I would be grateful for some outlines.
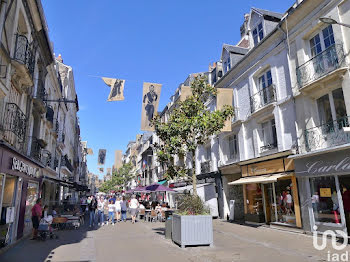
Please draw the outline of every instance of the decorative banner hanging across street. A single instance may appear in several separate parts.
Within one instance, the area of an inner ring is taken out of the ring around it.
[[[98,165],[104,165],[105,163],[106,153],[106,149],[100,149],[98,155]]]
[[[192,90],[190,86],[186,86],[182,85],[181,87],[180,100],[181,102],[185,101],[188,97],[192,96]]]
[[[99,168],[99,172],[102,173],[104,172],[104,168]]]
[[[87,148],[87,154],[89,155],[93,155],[93,151],[92,148]]]
[[[111,87],[110,93],[107,101],[120,101],[124,100],[124,96],[123,91],[124,93],[124,88],[125,80],[110,78],[102,77],[102,79],[107,85]]]
[[[114,170],[118,170],[122,165],[122,150],[115,150],[115,156],[113,168]]]
[[[144,131],[154,131],[154,127],[152,125],[151,127],[151,122],[154,116],[157,112],[159,103],[159,99],[162,85],[160,84],[150,83],[146,83],[146,81],[143,85],[142,107],[141,126],[141,130]]]
[[[217,88],[217,108],[218,110],[222,110],[225,105],[233,106],[233,90],[230,88]],[[223,132],[227,131],[231,131],[231,119],[227,119],[229,120],[226,120],[225,124],[222,130]]]

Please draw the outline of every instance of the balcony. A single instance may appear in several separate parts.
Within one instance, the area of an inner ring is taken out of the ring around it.
[[[296,71],[298,84],[300,89],[307,85],[311,84],[311,83],[316,81],[327,75],[344,66],[345,62],[345,57],[342,44],[334,44],[323,51],[305,63],[298,67],[297,67]]]
[[[46,142],[44,140],[36,138],[37,137],[32,137],[32,144],[31,149],[30,156],[37,161],[42,163],[43,150],[46,146]]]
[[[33,103],[34,101],[34,106],[38,109],[39,113],[45,113],[47,109],[47,107],[45,103],[45,101],[47,97],[46,91],[45,89],[44,82],[40,80],[38,80],[37,86],[37,90],[36,95],[34,98]]]
[[[274,102],[276,102],[276,92],[275,85],[271,84],[273,85],[267,86],[269,87],[264,88],[250,97],[251,114],[266,106]]]
[[[203,174],[210,173],[212,169],[212,165],[211,160],[207,160],[209,161],[205,161],[201,163],[201,173]]]
[[[277,141],[274,142],[270,143],[269,143],[260,147],[260,152],[262,153],[267,152],[271,150],[277,149]]]
[[[4,118],[2,126],[3,130],[5,131],[4,136],[5,140],[15,147],[20,150],[24,149],[25,138],[26,134],[27,120],[25,115],[17,105],[18,104],[12,103],[7,103],[5,109]]]
[[[33,77],[35,62],[35,55],[33,51],[33,45],[28,41],[27,37],[23,35],[17,34],[16,37],[15,48],[15,52],[12,61],[16,69],[15,76],[13,77],[20,79],[20,82],[25,86],[33,86]]]
[[[41,153],[41,161],[45,167],[46,166],[53,168],[51,167],[53,167],[53,161],[51,153],[47,150],[42,150]]]
[[[305,148],[307,152],[313,151],[315,150],[333,147],[350,143],[350,134],[344,132],[343,127],[349,127],[350,125],[349,120],[349,116],[348,116],[337,119],[338,120],[314,127],[315,128],[306,129],[304,133],[305,137]]]
[[[61,164],[62,167],[66,167],[71,173],[72,171],[73,173],[74,169],[67,156],[68,155],[66,155],[62,157]]]

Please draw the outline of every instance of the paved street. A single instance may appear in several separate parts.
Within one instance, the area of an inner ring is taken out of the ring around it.
[[[0,256],[0,261],[5,262],[19,261],[34,262],[44,261],[48,262],[97,261],[165,261],[169,262],[176,261],[190,261],[194,262],[211,261],[274,261],[278,262],[299,261],[327,261],[327,253],[315,250],[312,245],[312,237],[305,235],[276,230],[264,227],[255,228],[246,226],[228,223],[224,221],[214,220],[214,247],[191,247],[182,249],[164,238],[164,223],[148,223],[140,222],[133,225],[129,222],[115,225],[102,227],[95,230],[89,230],[85,227],[78,230],[62,231],[57,234],[61,237],[57,240],[48,240],[44,242],[25,240],[20,243]]]

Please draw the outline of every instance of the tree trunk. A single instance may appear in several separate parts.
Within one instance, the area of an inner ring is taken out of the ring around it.
[[[197,196],[197,183],[196,170],[195,161],[196,163],[195,154],[195,150],[192,150],[192,179],[193,191],[193,195],[196,196]]]

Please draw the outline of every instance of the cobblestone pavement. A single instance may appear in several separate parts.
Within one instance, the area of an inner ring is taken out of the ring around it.
[[[13,262],[17,261],[34,262],[44,261],[48,262],[107,261],[119,261],[132,262],[145,261],[156,262],[189,261],[193,262],[220,261],[257,261],[261,262],[268,261],[277,262],[327,261],[327,248],[323,251],[318,251],[313,248],[312,237],[297,233],[293,233],[262,227],[255,228],[242,225],[228,223],[224,221],[214,220],[214,247],[190,247],[182,249],[164,237],[164,223],[153,223],[139,222],[135,224],[121,222],[114,226],[110,225],[90,230],[85,227],[75,230],[58,231],[59,239],[49,239],[44,242],[25,240],[19,243],[0,256],[0,262]],[[350,251],[348,248],[340,253]]]

